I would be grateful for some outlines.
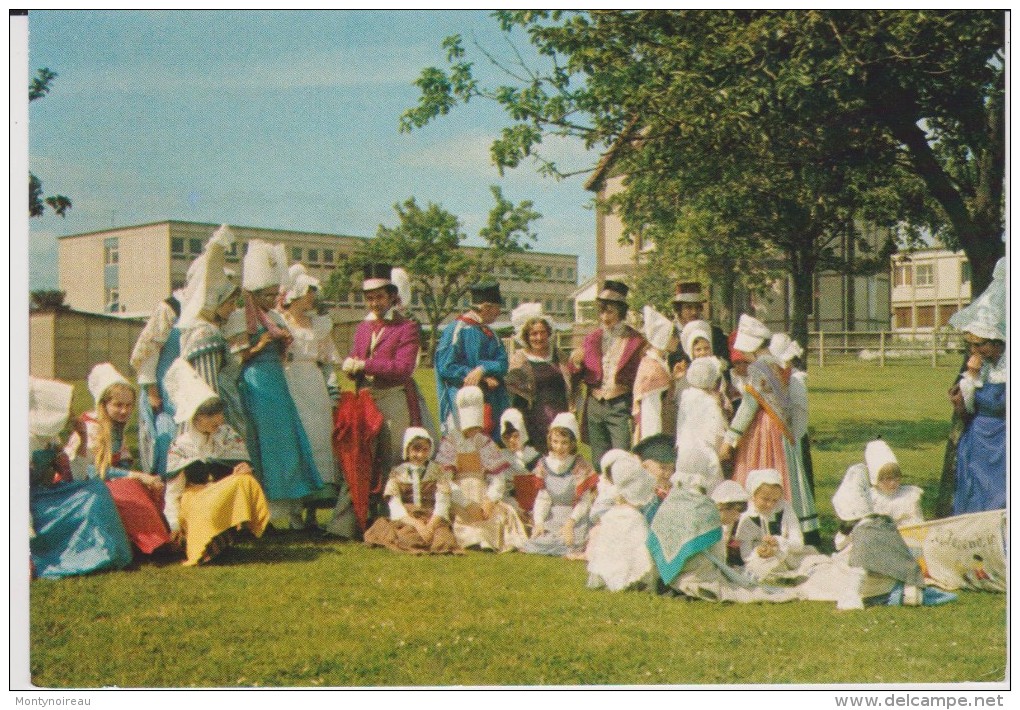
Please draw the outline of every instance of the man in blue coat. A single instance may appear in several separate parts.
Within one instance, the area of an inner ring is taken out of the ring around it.
[[[508,368],[508,355],[502,342],[489,327],[500,315],[503,303],[498,283],[479,283],[470,288],[472,303],[471,309],[460,315],[442,330],[434,361],[441,425],[444,433],[459,430],[455,403],[457,391],[464,386],[479,386],[484,391],[486,407],[486,420],[490,425],[486,431],[494,440],[499,441],[498,424],[502,413],[509,405],[509,396],[503,381]]]

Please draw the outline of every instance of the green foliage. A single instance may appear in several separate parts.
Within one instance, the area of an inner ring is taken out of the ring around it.
[[[37,217],[43,214],[47,205],[59,216],[64,217],[72,205],[71,200],[64,195],[55,195],[43,198],[43,189],[41,181],[30,171],[29,178],[29,217]],[[38,69],[37,75],[30,81],[29,90],[29,102],[43,97],[51,91],[51,85],[57,74],[47,68]]]
[[[56,310],[65,307],[65,302],[66,292],[59,290],[47,290],[41,289],[31,291],[30,296],[30,309],[33,311],[47,311]]]
[[[513,278],[529,281],[534,276],[534,268],[518,261],[515,256],[526,252],[536,237],[530,225],[541,216],[527,199],[516,205],[505,198],[498,187],[492,185],[491,190],[495,203],[490,212],[486,226],[479,230],[479,237],[487,244],[485,249],[464,249],[461,244],[467,237],[458,218],[438,205],[430,203],[423,209],[413,197],[394,207],[399,223],[391,228],[380,224],[375,238],[366,241],[357,253],[341,261],[324,288],[324,296],[331,299],[360,287],[360,274],[365,264],[373,262],[389,263],[405,268],[410,275],[412,287],[425,311],[433,338],[443,320],[458,309],[471,284],[490,277],[499,269],[506,269]]]
[[[510,86],[484,87],[473,78],[459,36],[447,41],[456,51],[448,71],[432,67],[422,71],[428,89],[402,119],[402,130],[420,127],[459,104],[479,97],[501,104],[511,122],[492,143],[493,160],[501,167],[515,167],[526,157],[538,158],[541,171],[557,174],[557,166],[539,155],[544,134],[577,136],[589,147],[612,147],[615,173],[627,175],[626,188],[614,201],[631,233],[656,231],[657,244],[674,241],[717,262],[718,240],[706,240],[689,224],[693,214],[708,212],[738,240],[726,244],[738,261],[761,263],[771,250],[795,281],[795,332],[806,328],[811,274],[822,265],[858,272],[874,264],[834,259],[834,243],[857,235],[853,225],[860,221],[901,229],[907,241],[927,230],[966,250],[980,290],[1001,252],[1004,160],[1004,14],[999,11],[645,11],[500,11],[494,17],[504,32],[521,29],[549,67],[541,71],[524,66],[520,59],[502,62],[481,50],[515,82]],[[732,273],[733,264],[721,263],[717,270]]]
[[[841,613],[831,603],[799,602],[769,606],[690,602],[644,594],[588,591],[584,563],[514,553],[502,555],[472,552],[460,557],[413,557],[358,545],[275,538],[243,542],[206,567],[145,563],[139,569],[56,581],[38,580],[31,584],[31,671],[34,684],[46,687],[179,687],[483,685],[828,684],[951,683],[1004,681],[1006,669],[1006,596],[963,591],[956,603],[934,608],[879,608]],[[925,487],[925,515],[931,515],[949,420],[945,392],[956,370],[915,365],[854,364],[811,369],[809,388],[819,511],[828,536],[835,530],[830,498],[848,465],[861,461],[865,443],[880,433],[896,450],[907,482]],[[415,376],[431,406],[435,396],[432,371],[419,370]]]

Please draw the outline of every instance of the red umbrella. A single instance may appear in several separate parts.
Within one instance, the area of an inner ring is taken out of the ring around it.
[[[374,470],[374,445],[385,419],[366,388],[356,394],[352,392],[343,392],[334,416],[333,443],[334,453],[339,462],[348,485],[353,506],[360,529],[364,532],[367,528],[370,494],[382,490],[382,472]]]

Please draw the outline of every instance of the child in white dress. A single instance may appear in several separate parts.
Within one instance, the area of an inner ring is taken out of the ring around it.
[[[617,495],[615,502],[601,518],[599,536],[594,536],[587,550],[589,576],[587,586],[591,589],[605,588],[613,592],[628,589],[641,589],[655,591],[655,568],[646,543],[649,529],[643,510],[655,496],[655,479],[634,457],[624,457],[617,460],[611,468]]]
[[[716,356],[698,357],[688,366],[686,377],[688,385],[681,394],[677,420],[677,449],[681,454],[688,449],[706,449],[716,462],[715,468],[719,468],[718,451],[727,429],[728,423],[723,411],[719,385],[722,369],[722,363]],[[720,471],[719,480],[722,476]]]
[[[798,576],[795,572],[804,558],[818,553],[815,548],[805,544],[800,525],[790,503],[783,499],[782,476],[776,469],[757,469],[748,473],[747,490],[750,495],[748,510],[742,514],[738,522],[735,535],[740,544],[741,556],[745,565],[745,572],[761,582],[773,581]]]
[[[865,451],[865,463],[871,485],[870,494],[875,513],[889,516],[898,527],[920,524],[924,520],[921,505],[923,489],[917,486],[901,484],[902,474],[896,456],[885,441],[878,439],[867,444]]]
[[[717,506],[722,523],[723,533],[722,541],[726,551],[726,561],[727,565],[738,568],[743,566],[739,542],[735,537],[736,527],[741,515],[747,510],[749,497],[745,489],[738,482],[731,480],[725,480],[718,484],[712,492],[710,496]]]
[[[591,524],[590,512],[595,498],[599,475],[589,463],[577,453],[579,427],[573,413],[565,412],[554,417],[548,433],[549,453],[541,459],[533,471],[540,480],[540,488],[536,496],[532,512],[533,522],[531,537],[522,549],[524,552],[560,556],[582,556],[586,545]]]

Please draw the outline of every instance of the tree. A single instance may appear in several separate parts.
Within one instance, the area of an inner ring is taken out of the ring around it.
[[[60,290],[33,290],[30,294],[30,310],[34,312],[39,311],[53,311],[62,309],[66,307],[65,301],[66,293]]]
[[[523,201],[516,205],[505,199],[500,189],[492,185],[491,191],[496,203],[490,211],[487,224],[478,231],[488,248],[482,249],[465,248],[462,243],[467,237],[457,216],[430,202],[424,210],[413,197],[394,206],[399,222],[394,228],[380,225],[375,236],[354,254],[342,260],[325,286],[324,296],[331,299],[358,289],[363,265],[374,262],[400,265],[409,273],[413,290],[424,310],[430,328],[427,349],[431,353],[439,327],[446,318],[458,309],[473,283],[491,278],[499,270],[504,270],[513,278],[528,281],[534,276],[534,268],[514,258],[530,249],[536,236],[531,230],[531,223],[540,218],[531,201]]]
[[[64,217],[72,205],[71,200],[63,195],[55,195],[44,198],[42,183],[31,171],[29,177],[29,211],[30,217],[37,217],[43,215],[47,204],[57,214]],[[46,68],[38,69],[37,75],[29,82],[29,103],[43,97],[49,93],[52,81],[57,77],[56,73]]]
[[[759,227],[793,226],[809,215],[818,238],[785,250],[793,278],[835,255],[830,243],[868,212],[913,232],[924,227],[968,253],[976,289],[988,280],[1002,245],[1004,17],[1002,12],[832,11],[631,11],[625,12],[505,11],[494,14],[504,32],[522,28],[549,68],[539,71],[522,64],[504,65],[516,84],[486,88],[476,80],[459,36],[445,39],[449,69],[425,68],[418,81],[420,101],[402,116],[401,129],[412,131],[474,97],[499,102],[514,122],[492,144],[492,159],[501,167],[515,167],[523,158],[540,154],[545,135],[579,136],[588,147],[629,146],[617,169],[629,177],[619,202],[630,230],[647,230],[651,224],[671,225],[682,205],[711,209],[709,184],[737,187],[749,177],[748,197],[779,200],[753,211]],[[696,199],[688,192],[663,197],[663,183],[678,167],[704,184]],[[785,219],[775,220],[776,206],[797,206]],[[542,170],[556,174],[556,164],[542,160]],[[854,193],[838,199],[848,184]],[[763,231],[782,242],[787,236]],[[810,297],[798,286],[796,298]]]

